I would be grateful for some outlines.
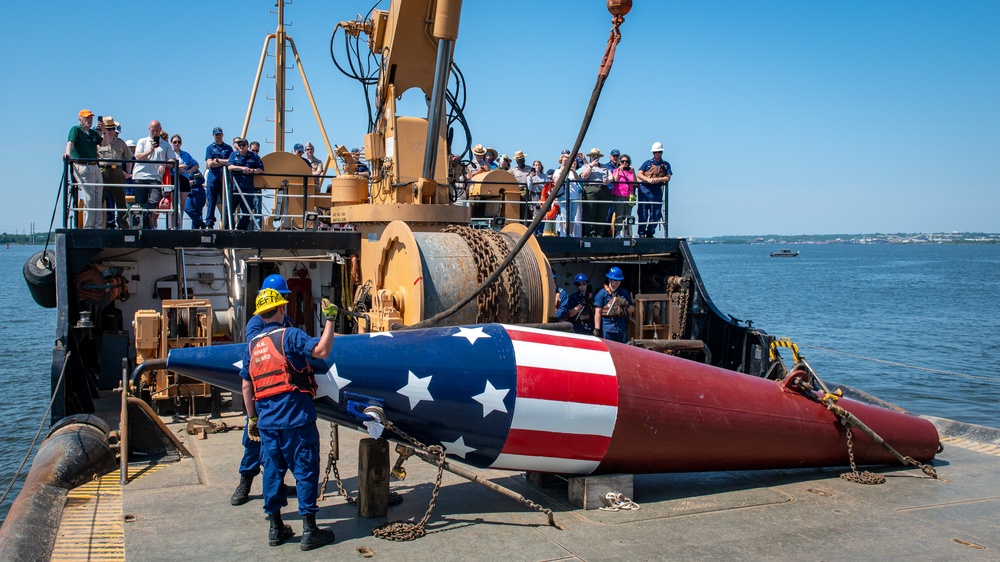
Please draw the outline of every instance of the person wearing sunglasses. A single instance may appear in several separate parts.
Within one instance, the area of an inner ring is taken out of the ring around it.
[[[175,133],[171,138],[170,143],[177,157],[180,176],[180,206],[191,220],[191,228],[196,229],[204,229],[204,222],[202,218],[202,213],[205,202],[204,179],[200,171],[200,164],[186,151],[182,150],[182,138]]]
[[[594,315],[593,300],[594,296],[587,277],[584,273],[578,273],[574,279],[574,284],[578,291],[569,296],[568,303],[568,318],[573,324],[573,332],[580,334],[591,334],[593,330],[593,319]]]
[[[231,209],[239,209],[242,215],[236,226],[237,230],[248,230],[252,219],[256,226],[256,218],[252,215],[259,199],[258,191],[254,186],[254,176],[264,172],[264,167],[260,157],[248,150],[249,142],[245,139],[241,138],[236,141],[236,151],[229,157],[228,168],[235,181],[231,201]]]
[[[620,156],[618,167],[613,170],[611,176],[614,211],[617,237],[631,237],[631,228],[625,224],[625,220],[631,213],[632,207],[636,199],[635,194],[637,177],[635,168],[631,167],[631,157],[627,154]],[[619,229],[617,225],[622,225]]]

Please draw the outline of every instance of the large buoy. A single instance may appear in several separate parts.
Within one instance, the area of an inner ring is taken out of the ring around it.
[[[23,274],[33,300],[39,305],[46,308],[55,308],[57,304],[55,278],[55,253],[51,250],[36,252],[24,263]]]

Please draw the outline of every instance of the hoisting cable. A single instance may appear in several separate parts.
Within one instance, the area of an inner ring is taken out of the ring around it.
[[[20,475],[21,471],[28,460],[41,433],[58,393],[54,390],[52,396],[44,414],[43,413],[42,421],[29,447],[23,460],[22,460],[10,482],[0,497],[0,505],[1,505],[13,487]],[[53,388],[57,389],[61,387],[62,381],[68,364],[68,360],[72,352],[67,350],[58,380]]]
[[[423,328],[435,326],[438,322],[452,315],[469,303],[498,279],[503,272],[515,259],[534,232],[552,205],[568,175],[571,159],[567,159],[560,172],[560,176],[550,194],[541,205],[540,209],[521,237],[498,268],[475,290],[453,306],[431,317],[407,326],[394,325],[393,329],[405,330]],[[610,72],[614,59],[615,48],[621,39],[620,26],[631,7],[631,0],[608,0],[608,10],[613,15],[610,35],[588,106],[577,137],[570,154],[579,153],[593,117],[601,92]]]

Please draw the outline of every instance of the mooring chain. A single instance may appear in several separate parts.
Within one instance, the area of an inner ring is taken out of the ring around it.
[[[354,497],[350,496],[344,487],[339,472],[335,455],[336,443],[336,425],[330,422],[330,449],[328,455],[324,478],[319,492],[318,501],[325,501],[325,496],[330,476],[332,470],[334,474],[336,484],[340,493],[350,505],[355,505],[358,500]]]
[[[865,434],[874,442],[880,445],[904,465],[911,465],[918,468],[927,475],[934,479],[938,478],[937,472],[932,466],[921,463],[909,456],[902,455],[870,428],[854,415],[837,404],[842,394],[841,390],[830,391],[829,387],[823,382],[804,358],[799,356],[798,361],[793,367],[792,371],[801,370],[810,377],[811,381],[815,382],[824,394],[820,400],[812,394],[812,385],[805,381],[800,381],[801,391],[807,396],[819,401],[838,418],[846,430],[846,435],[849,458],[852,472],[841,474],[843,479],[864,484],[880,484],[885,482],[885,477],[866,471],[858,474],[853,453],[853,439],[851,428],[855,427]],[[794,343],[789,342],[794,350],[796,348]]]
[[[437,498],[441,487],[445,461],[445,452],[443,447],[439,445],[427,446],[386,420],[385,427],[393,431],[416,448],[438,457],[438,471],[428,508],[421,520],[415,523],[401,521],[387,522],[373,529],[372,534],[379,538],[396,541],[411,541],[426,535],[425,524],[429,519],[436,505]]]
[[[853,445],[852,432],[849,426],[846,429],[847,446],[851,470],[849,473],[843,473],[839,476],[845,480],[855,482],[860,484],[873,485],[883,484],[886,480],[883,475],[873,473],[867,470],[863,472],[859,473],[856,466],[853,450]]]
[[[522,288],[521,279],[516,261],[512,261],[502,274],[505,280],[503,288],[507,295],[507,317],[500,320],[502,321],[514,322],[519,318]],[[487,239],[491,241],[495,251],[491,252],[496,258],[502,253],[505,260],[509,251],[505,236],[499,232],[488,230],[482,231]]]
[[[335,424],[331,423],[331,440],[330,451],[328,454],[328,460],[323,481],[319,492],[318,501],[325,501],[325,495],[328,484],[331,471],[333,472],[336,485],[340,494],[344,497],[348,504],[357,505],[357,497],[352,497],[346,490],[343,484],[339,471],[337,460],[334,453],[335,435]],[[394,491],[389,493],[388,506],[394,506],[402,503],[404,498],[398,493]]]

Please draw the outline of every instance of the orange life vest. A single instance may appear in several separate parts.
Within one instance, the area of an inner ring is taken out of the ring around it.
[[[315,397],[317,386],[312,370],[307,363],[305,369],[299,371],[289,362],[284,352],[284,339],[286,328],[279,328],[256,336],[250,342],[251,357],[249,371],[254,391],[254,399],[257,400],[283,393],[297,391],[308,393],[311,397]]]

